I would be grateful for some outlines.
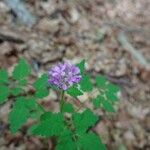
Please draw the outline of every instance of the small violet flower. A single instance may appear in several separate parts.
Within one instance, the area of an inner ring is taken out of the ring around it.
[[[49,77],[49,78],[48,82],[53,85],[61,89],[66,90],[71,86],[76,83],[78,83],[81,79],[82,78],[80,73],[80,69],[76,66],[65,62],[66,63],[60,63],[54,66],[50,69],[48,73]]]

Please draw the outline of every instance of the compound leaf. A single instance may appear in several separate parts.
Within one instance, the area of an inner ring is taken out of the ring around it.
[[[42,98],[48,96],[49,92],[48,88],[47,90],[48,82],[48,78],[47,74],[44,74],[33,83],[33,87],[36,89],[35,96],[39,98]]]
[[[41,89],[37,89],[35,93],[35,97],[39,98],[43,98],[49,95],[49,90],[45,87]]]
[[[18,87],[14,88],[11,90],[12,95],[16,96],[20,94],[22,91],[22,89]]]
[[[40,75],[42,76],[36,80],[33,84],[33,87],[36,89],[41,89],[48,86],[48,78],[47,74],[42,74],[44,75]]]
[[[81,113],[74,113],[73,116],[73,122],[77,131],[79,132],[83,131],[84,132],[91,127],[95,125],[95,124],[98,120],[98,116],[97,116],[94,114],[93,113],[91,110],[87,109],[83,112]]]
[[[71,87],[67,90],[67,93],[71,96],[76,98],[78,96],[84,95],[83,94],[77,87],[73,86]]]
[[[50,137],[55,135],[55,136],[59,135],[62,131],[64,127],[63,118],[62,114],[58,113],[54,113],[46,112],[46,113],[42,115],[41,120],[41,122],[40,123],[36,125],[36,127],[32,132],[32,134],[46,137]]]
[[[85,150],[106,150],[106,149],[105,145],[101,142],[100,138],[95,134],[91,132],[89,133],[84,133],[79,135],[78,144],[80,147],[80,149]]]
[[[105,100],[105,101],[102,102],[103,107],[106,111],[111,112],[115,112],[114,108],[113,108],[112,104]]]
[[[20,97],[18,98],[17,98],[16,102],[15,102],[11,111],[9,114],[10,131],[11,129],[12,133],[16,133],[18,129],[20,129],[22,125],[26,122],[29,117],[30,114],[28,108],[26,106],[26,99],[24,97]]]
[[[99,95],[94,99],[93,98],[93,102],[92,100],[94,106],[97,108],[99,108],[101,105],[103,100],[104,102],[105,98],[103,96]]]
[[[0,83],[6,83],[8,80],[8,75],[6,70],[2,69],[0,69]]]
[[[69,138],[58,143],[55,149],[58,150],[77,150],[76,145],[76,143],[70,138],[72,137],[67,137]]]
[[[90,82],[90,77],[87,75],[83,75],[81,80],[79,84],[80,84],[81,90],[86,91],[91,91],[93,87],[91,81]]]
[[[105,93],[108,100],[112,101],[113,102],[117,101],[118,98],[116,93],[111,93],[113,92],[109,91]]]
[[[85,73],[84,72],[85,64],[85,60],[82,60],[81,62],[76,65],[80,70],[81,74]]]
[[[18,64],[16,65],[14,69],[13,73],[12,77],[13,75],[13,79],[18,80],[20,80],[28,76],[31,72],[31,68],[30,67],[25,60],[26,59],[21,58],[23,59],[20,59]]]
[[[3,85],[1,85],[0,88],[0,104],[1,104],[6,101],[8,96],[9,96],[9,88],[7,86]]]
[[[120,90],[118,86],[111,83],[108,83],[107,85],[107,89],[112,92],[115,93],[119,92],[119,90]]]
[[[105,76],[99,75],[97,76],[96,77],[96,83],[99,88],[104,88],[106,85],[107,80]]]
[[[73,108],[72,104],[68,103],[65,103],[62,108],[62,112],[66,112],[70,113],[74,112],[74,108]]]

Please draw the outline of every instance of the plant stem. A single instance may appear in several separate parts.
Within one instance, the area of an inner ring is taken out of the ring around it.
[[[65,91],[63,90],[61,91],[60,104],[60,112],[62,112],[63,106],[65,101],[64,100],[64,95]]]

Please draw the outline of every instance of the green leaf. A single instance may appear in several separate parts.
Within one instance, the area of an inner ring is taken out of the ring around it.
[[[33,87],[36,89],[35,96],[39,98],[41,98],[45,97],[49,95],[49,90],[47,89],[48,83],[48,78],[47,74],[44,74],[33,83]]]
[[[54,113],[46,112],[43,116],[42,114],[41,121],[33,131],[33,133],[32,134],[46,137],[50,137],[55,135],[55,136],[59,135],[62,131],[64,127],[64,119],[61,113]]]
[[[76,65],[80,70],[81,74],[85,73],[84,72],[85,64],[85,60],[82,60],[81,62]]]
[[[24,86],[28,85],[27,84],[27,80],[25,79],[21,79],[23,80],[19,80],[19,85]]]
[[[101,105],[104,100],[105,102],[105,98],[103,96],[99,95],[94,99],[93,98],[93,102],[92,100],[94,106],[97,108],[99,108]]]
[[[0,83],[6,83],[8,80],[8,75],[6,70],[2,69],[0,69]]]
[[[14,88],[11,90],[12,95],[16,96],[20,94],[22,91],[22,89],[18,87]]]
[[[105,93],[107,98],[107,100],[109,100],[113,102],[117,101],[118,98],[116,94],[109,91]]]
[[[34,97],[29,97],[31,98],[26,99],[26,106],[29,110],[33,110],[37,109],[37,103]]]
[[[35,93],[35,97],[39,98],[43,98],[49,95],[49,90],[45,87],[41,89],[37,89]]]
[[[113,108],[112,104],[111,104],[107,101],[106,100],[102,102],[103,107],[106,111],[111,112],[115,112],[114,108]]]
[[[0,88],[0,104],[1,104],[6,101],[8,96],[9,96],[9,88],[7,86],[1,85]]]
[[[66,112],[70,113],[74,112],[74,108],[73,108],[72,104],[68,103],[66,103],[63,105],[62,112]]]
[[[77,131],[80,132],[84,132],[91,127],[95,125],[95,124],[98,120],[98,116],[97,116],[94,114],[93,113],[91,110],[87,109],[83,112],[81,113],[74,113],[73,116],[73,122]]]
[[[101,142],[100,138],[95,134],[91,132],[92,133],[84,133],[79,135],[78,144],[80,147],[80,149],[85,150],[106,150],[106,149],[105,145]]]
[[[32,135],[34,131],[38,126],[38,124],[36,124],[32,125],[32,126],[28,128],[27,133],[28,135]]]
[[[44,88],[48,86],[48,75],[46,74],[44,74],[33,83],[33,87],[36,89],[40,89]]]
[[[33,119],[40,119],[40,116],[44,113],[42,112],[46,112],[45,111],[43,107],[40,107],[42,106],[38,104],[35,97],[31,97],[27,99],[26,102],[26,107],[29,109],[30,113],[30,117]]]
[[[83,75],[81,80],[79,84],[80,84],[81,88],[81,90],[86,91],[91,91],[93,87],[89,77],[88,75]]]
[[[67,94],[69,94],[71,96],[76,98],[78,96],[84,95],[83,94],[77,87],[73,86],[71,87],[67,90]]]
[[[77,150],[76,145],[76,143],[70,138],[72,137],[68,137],[68,139],[64,140],[57,144],[56,148],[54,149],[59,150]]]
[[[105,76],[99,75],[97,76],[96,77],[96,83],[99,88],[104,88],[106,85],[107,80]]]
[[[19,60],[19,62],[15,67],[13,73],[13,75],[12,75],[15,80],[20,80],[28,76],[31,72],[31,68],[30,67],[25,60],[25,58],[24,60],[23,58]]]
[[[120,88],[118,86],[111,83],[110,83],[108,84],[107,85],[107,89],[113,93],[115,93],[119,92]]]
[[[22,125],[26,122],[29,117],[30,114],[28,108],[26,106],[26,99],[24,97],[20,97],[18,98],[17,98],[16,102],[15,102],[11,111],[9,114],[10,131],[11,129],[12,133],[16,133],[18,129],[20,129]]]
[[[66,128],[64,128],[64,129],[60,134],[57,140],[57,145],[55,149],[58,150],[77,150],[76,145],[76,144],[72,139],[73,133],[69,130]]]

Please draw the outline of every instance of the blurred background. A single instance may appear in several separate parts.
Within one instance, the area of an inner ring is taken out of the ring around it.
[[[118,112],[112,115],[105,114],[100,122],[96,126],[94,130],[99,134],[103,141],[107,146],[108,150],[150,150],[150,62],[150,0],[0,0],[0,67],[6,68],[10,73],[14,66],[18,61],[19,57],[25,57],[33,70],[32,74],[37,78],[42,72],[46,72],[49,67],[60,61],[70,60],[73,63],[77,63],[86,58],[86,71],[93,75],[101,74],[106,76],[111,81],[121,87],[121,96],[118,108]],[[12,135],[8,130],[7,117],[11,104],[12,103],[8,102],[0,107],[0,150],[44,150],[42,139],[33,137],[26,136],[24,132],[21,132],[16,135]],[[57,93],[52,90],[50,96],[45,100],[45,104],[53,107],[57,107],[54,102],[58,99]],[[88,93],[82,99],[88,99]]]

